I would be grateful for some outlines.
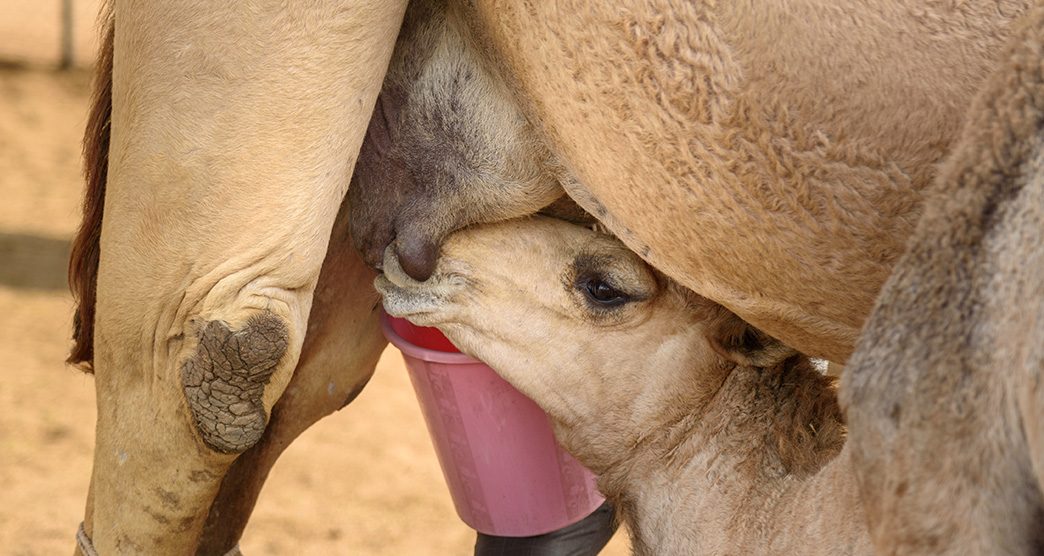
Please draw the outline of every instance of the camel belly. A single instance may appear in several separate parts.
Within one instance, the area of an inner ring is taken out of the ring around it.
[[[831,5],[806,2],[798,7],[808,17],[787,19],[787,11],[768,8],[745,14],[742,7],[648,1],[609,5],[578,2],[515,4],[486,0],[461,10],[477,40],[514,92],[531,121],[538,122],[555,153],[576,176],[577,183],[565,186],[570,195],[644,258],[682,284],[722,304],[775,337],[808,353],[841,363],[850,354],[862,324],[920,214],[922,190],[955,137],[965,107],[994,62],[1009,25],[1025,8],[1024,2],[1009,2],[1000,11],[976,13],[974,7],[936,8],[973,32],[956,35],[914,6],[862,6],[848,19],[831,17]]]

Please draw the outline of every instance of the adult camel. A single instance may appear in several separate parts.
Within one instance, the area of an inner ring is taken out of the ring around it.
[[[790,554],[796,552],[863,553],[871,549],[863,509],[873,518],[876,549],[881,554],[1039,554],[1044,546],[1044,435],[1044,167],[1044,4],[1020,22],[998,65],[969,107],[962,132],[925,197],[925,211],[903,255],[881,293],[845,375],[852,442],[817,476],[822,482],[801,494],[801,472],[782,480],[757,466],[760,457],[747,452],[761,441],[773,452],[786,443],[766,431],[788,430],[786,425],[754,427],[752,438],[708,449],[718,435],[739,434],[757,395],[709,417],[728,424],[708,425],[705,409],[729,397],[726,386],[708,391],[704,381],[739,380],[740,371],[687,371],[674,367],[693,353],[713,353],[707,342],[678,340],[680,334],[708,334],[707,322],[692,322],[684,313],[700,303],[663,300],[678,293],[644,270],[633,254],[579,228],[538,219],[475,228],[453,235],[433,277],[421,282],[406,276],[392,252],[387,250],[378,284],[389,312],[443,328],[455,342],[472,350],[545,407],[580,459],[602,474],[602,487],[625,509],[640,553],[744,552],[737,544],[754,539],[745,552]],[[719,354],[727,357],[730,345],[788,356],[756,333],[727,326],[729,340],[709,338]],[[812,403],[816,395],[778,394],[764,396],[773,403]],[[816,438],[830,427],[801,420],[793,428]],[[802,382],[777,376],[762,386],[761,394]],[[738,487],[746,475],[780,486]],[[790,418],[792,406],[767,412],[773,419]],[[686,450],[710,450],[713,456],[688,458]],[[727,473],[730,449],[744,451]],[[739,505],[734,517],[721,520],[721,510]],[[810,508],[780,512],[780,506],[803,503]],[[711,434],[687,445],[684,438],[702,432]],[[754,374],[762,380],[773,373],[763,368]],[[853,462],[865,471],[852,477]],[[774,488],[798,489],[783,495]],[[700,503],[716,493],[725,497]]]
[[[718,302],[792,346],[843,364],[880,287],[899,257],[921,211],[921,193],[936,177],[936,168],[956,140],[968,107],[992,70],[1009,71],[1002,45],[1031,2],[950,5],[879,2],[861,4],[745,2],[609,6],[569,3],[515,5],[480,2],[470,10],[450,5],[443,18],[429,18],[402,31],[429,49],[394,56],[350,192],[353,234],[368,261],[378,266],[389,246],[408,275],[424,281],[434,269],[442,237],[464,225],[529,214],[565,191],[643,257],[681,283]],[[978,318],[963,314],[962,329],[947,324],[945,286],[911,288],[924,278],[917,272],[900,285],[920,294],[896,295],[865,344],[854,399],[859,422],[852,435],[868,495],[875,541],[882,552],[978,549],[985,553],[1031,546],[1037,539],[1024,520],[1038,518],[1042,495],[1017,440],[965,451],[966,439],[993,434],[995,407],[984,394],[953,416],[942,410],[947,371],[960,364],[959,350],[939,344],[942,338],[959,344]],[[1002,89],[1011,72],[999,75],[982,96],[1026,96],[1037,89]],[[1039,46],[1040,30],[1031,16],[1015,40]],[[1006,423],[1002,434],[1038,436],[1030,411],[1028,429]],[[927,279],[946,280],[944,258],[934,260]],[[964,134],[978,139],[959,151],[990,150],[974,128]],[[1001,458],[990,473],[980,475],[983,453]],[[1011,337],[1039,344],[1039,332],[1031,328]],[[1031,51],[1017,59],[1020,65],[1041,64]],[[1033,364],[997,358],[1020,371]],[[969,382],[958,391],[965,397],[981,382]],[[981,359],[977,379],[989,380]],[[958,422],[961,429],[932,436]],[[948,217],[936,217],[936,228],[944,228]],[[912,337],[933,349],[913,348]],[[933,355],[950,357],[935,368]],[[903,365],[873,364],[874,357]],[[968,125],[984,127],[981,115]]]
[[[403,2],[338,3],[327,0],[243,9],[185,1],[158,3],[116,2],[112,34],[111,97],[97,102],[91,198],[72,271],[81,302],[76,361],[94,360],[99,406],[97,445],[83,533],[100,553],[184,554],[197,549],[210,503],[225,489],[209,516],[218,524],[236,504],[235,483],[255,491],[278,451],[307,423],[342,403],[364,384],[378,348],[365,272],[345,251],[344,218],[334,224],[402,20]],[[421,276],[434,258],[436,241],[455,226],[537,209],[558,196],[562,188],[645,258],[683,283],[806,352],[841,362],[918,213],[919,193],[958,129],[963,108],[995,61],[996,51],[1027,2],[927,7],[912,1],[840,7],[824,2],[759,5],[643,1],[614,5],[508,5],[493,0],[450,6],[446,17],[483,72],[510,132],[488,136],[504,142],[517,130],[536,133],[516,144],[539,161],[541,200],[503,211],[505,196],[485,206],[466,196],[438,195],[436,205],[469,216],[461,221],[407,213],[410,202],[382,204],[405,267]],[[381,195],[395,199],[404,189],[389,179]],[[342,340],[334,332],[340,322],[360,339]],[[334,376],[336,395],[324,400],[324,384]],[[327,364],[346,352],[352,357],[342,369]],[[234,461],[245,470],[225,478]],[[378,121],[372,149],[381,151]],[[375,188],[357,188],[365,199]]]

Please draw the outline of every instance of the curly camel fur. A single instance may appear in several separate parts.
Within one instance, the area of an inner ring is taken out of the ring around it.
[[[967,106],[995,66],[1014,22],[1034,3],[1030,0],[987,2],[925,2],[921,0],[880,0],[839,3],[833,0],[685,2],[668,0],[516,2],[488,0],[465,3],[431,0],[413,4],[386,80],[351,189],[353,232],[369,263],[380,264],[385,245],[393,245],[404,270],[421,280],[433,269],[441,239],[457,228],[536,212],[563,190],[639,255],[679,283],[729,308],[747,321],[808,354],[844,363],[877,294],[920,216],[921,196],[957,135]]]

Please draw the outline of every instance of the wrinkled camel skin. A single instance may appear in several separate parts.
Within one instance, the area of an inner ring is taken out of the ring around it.
[[[432,270],[441,238],[463,225],[532,213],[554,198],[554,176],[569,195],[637,253],[667,275],[805,353],[843,364],[878,293],[919,217],[921,194],[957,135],[966,107],[997,62],[1010,26],[1033,2],[1016,0],[985,3],[890,0],[839,4],[828,0],[792,2],[670,2],[666,0],[532,2],[481,0],[465,4],[430,2],[425,9],[446,12],[446,24],[431,23],[395,55],[360,161],[353,191],[353,233],[371,264],[379,263],[385,244],[394,245],[404,269],[419,280]],[[544,147],[524,135],[535,130]],[[415,152],[402,153],[396,142]]]
[[[928,195],[924,214],[909,247],[884,288],[843,378],[853,441],[859,439],[853,452],[877,547],[882,554],[1039,554],[1044,552],[1044,382],[1044,61],[1044,4],[1027,19],[1001,66],[972,105],[962,136]]]
[[[93,363],[99,407],[95,456],[84,526],[98,554],[191,554],[196,550],[207,512],[235,456],[262,441],[256,470],[263,474],[279,445],[336,402],[324,401],[289,420],[266,441],[261,435],[298,362],[327,245],[402,18],[404,2],[298,3],[245,9],[182,1],[157,3],[115,2],[110,121],[104,186],[104,218],[94,256],[97,262],[96,307],[93,320]],[[375,349],[369,293],[361,293],[358,333],[359,364],[364,368]],[[316,382],[306,375],[291,395],[314,400]],[[317,349],[314,358],[334,358],[344,344]],[[336,403],[343,403],[360,384],[344,384]],[[333,326],[352,316],[323,317],[321,326]],[[364,270],[357,268],[345,276],[362,283]],[[251,36],[228,48],[228,36]],[[86,220],[80,237],[91,237],[91,222]],[[317,373],[335,371],[316,361]],[[89,269],[92,249],[81,258]]]
[[[347,206],[342,206],[334,225],[329,247],[316,287],[306,335],[297,366],[289,384],[273,408],[264,434],[258,442],[238,457],[222,480],[220,489],[211,507],[196,553],[201,556],[224,555],[237,545],[270,470],[278,458],[296,437],[318,420],[347,405],[363,388],[371,376],[386,342],[379,328],[378,314],[379,298],[371,286],[374,274],[350,246],[347,221]]]
[[[562,445],[599,476],[599,488],[623,513],[636,555],[687,554],[872,554],[870,538],[844,438],[844,428],[833,380],[812,369],[808,359],[755,330],[719,306],[662,279],[616,239],[559,221],[538,218],[469,228],[448,238],[434,275],[419,283],[402,271],[390,250],[377,284],[389,313],[442,329],[454,343],[483,360],[547,411]],[[597,303],[586,293],[600,284],[616,292],[617,302]]]

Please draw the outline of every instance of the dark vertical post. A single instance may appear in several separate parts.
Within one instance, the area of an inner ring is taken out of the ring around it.
[[[61,0],[61,29],[60,46],[61,50],[59,67],[62,69],[70,69],[73,63],[73,0]]]

